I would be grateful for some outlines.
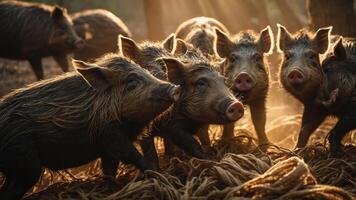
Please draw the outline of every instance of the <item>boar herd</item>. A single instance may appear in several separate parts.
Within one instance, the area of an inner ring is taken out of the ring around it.
[[[100,158],[104,175],[116,176],[118,161],[132,164],[141,170],[158,170],[159,166],[154,137],[164,138],[166,154],[176,146],[185,151],[188,155],[203,159],[208,159],[201,145],[210,145],[208,130],[210,124],[224,124],[223,138],[234,137],[234,122],[244,116],[244,105],[248,105],[260,145],[270,144],[265,131],[266,119],[266,103],[270,81],[268,57],[274,50],[274,36],[269,26],[259,32],[244,30],[234,35],[219,21],[206,17],[193,18],[181,24],[176,32],[159,42],[146,41],[137,43],[124,23],[111,12],[103,10],[88,10],[69,15],[63,7],[40,4],[8,1],[0,2],[0,57],[11,59],[24,59],[29,61],[38,81],[30,85],[12,92],[0,99],[0,170],[5,176],[5,181],[0,190],[0,199],[20,199],[38,180],[44,167],[55,171],[79,166]],[[329,135],[330,153],[336,157],[342,150],[341,141],[346,133],[356,128],[356,39],[331,36],[331,27],[321,28],[314,33],[303,29],[293,34],[280,24],[275,44],[283,59],[280,68],[280,81],[286,91],[304,104],[302,122],[296,149],[305,147],[309,137],[327,116],[336,116],[339,120]],[[66,74],[44,80],[41,58],[52,56]],[[69,72],[68,54],[73,54],[72,64],[76,70]],[[138,138],[142,151],[142,155],[133,144]]]

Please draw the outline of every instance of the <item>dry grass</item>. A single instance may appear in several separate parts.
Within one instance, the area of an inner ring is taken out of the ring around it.
[[[354,155],[356,151],[356,147],[345,147],[346,153],[339,158],[330,158],[325,147],[321,145],[312,145],[296,153],[276,146],[268,146],[266,153],[257,147],[252,139],[241,134],[230,141],[216,141],[212,147],[206,150],[218,158],[214,160],[201,160],[194,158],[189,158],[184,155],[171,158],[161,157],[161,172],[148,171],[141,173],[130,166],[119,166],[119,175],[114,179],[100,176],[100,170],[97,161],[86,167],[76,171],[69,170],[70,174],[55,175],[55,177],[63,176],[61,182],[50,186],[47,190],[31,195],[26,199],[103,199],[107,200],[120,199],[229,199],[236,197],[243,199],[353,199],[356,192],[356,159]],[[42,182],[43,185],[39,184],[37,189],[48,186],[48,183]],[[42,181],[49,178],[44,176]],[[89,173],[84,175],[83,171]]]

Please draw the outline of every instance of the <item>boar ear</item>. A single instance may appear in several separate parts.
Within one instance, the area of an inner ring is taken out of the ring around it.
[[[187,47],[186,43],[182,40],[181,39],[177,39],[176,41],[176,45],[174,51],[173,50],[173,55],[178,56],[180,56],[184,55],[187,51]]]
[[[119,53],[124,56],[129,58],[134,61],[134,62],[139,63],[140,59],[141,51],[135,41],[127,37],[120,35],[119,36],[118,43]]]
[[[314,35],[312,41],[313,41],[313,45],[315,49],[319,54],[323,54],[324,53],[328,50],[329,44],[330,34],[332,29],[331,25],[330,27],[320,28]]]
[[[261,48],[263,52],[268,54],[272,53],[274,41],[273,40],[273,34],[271,30],[270,26],[268,26],[260,32],[260,37],[259,35],[258,43]]]
[[[64,17],[64,13],[67,11],[65,9],[58,6],[55,6],[52,12],[51,13],[52,19],[55,20],[59,20],[63,18]]]
[[[182,84],[184,81],[184,68],[185,68],[184,64],[177,60],[173,58],[162,58],[163,62],[164,61],[167,68],[168,78],[169,81],[177,85]]]
[[[277,24],[278,29],[277,42],[278,51],[281,52],[285,51],[285,48],[292,39],[293,39],[292,36],[288,31],[283,25]]]
[[[340,59],[345,59],[346,57],[346,51],[342,43],[342,39],[344,38],[340,37],[336,43],[333,49],[333,52],[336,57]]]
[[[337,35],[333,34],[334,35],[330,35],[330,44],[336,44],[337,42],[340,38],[341,37],[343,37],[341,35]]]
[[[92,64],[77,60],[72,60],[73,65],[77,71],[91,87],[97,90],[101,91],[105,90],[110,87],[113,79],[113,74],[112,70],[105,68],[99,66],[95,64]]]
[[[222,59],[221,61],[217,62],[218,68],[220,71],[219,71],[222,75],[225,74],[225,68],[227,60],[226,58]]]
[[[169,35],[163,42],[163,46],[168,52],[172,53],[173,49],[174,49],[175,39],[175,34],[173,33]]]
[[[214,44],[216,53],[222,58],[227,58],[231,50],[233,43],[229,38],[224,32],[217,28],[213,28],[215,29],[216,36]]]

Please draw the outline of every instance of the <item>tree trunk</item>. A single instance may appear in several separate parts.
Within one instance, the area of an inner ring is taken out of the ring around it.
[[[148,39],[153,41],[162,40],[164,32],[163,28],[162,19],[162,15],[161,0],[145,0],[144,3],[144,10],[146,19],[147,29]]]
[[[307,8],[310,21],[310,28],[314,31],[321,27],[329,26],[333,26],[333,34],[337,34],[342,35],[348,37],[356,37],[356,21],[355,14],[353,8],[353,0],[307,0]]]

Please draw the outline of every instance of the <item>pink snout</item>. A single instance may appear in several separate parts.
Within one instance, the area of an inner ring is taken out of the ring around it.
[[[247,92],[251,90],[254,86],[255,85],[255,81],[253,79],[249,74],[245,72],[242,72],[238,74],[235,79],[235,86],[237,90],[243,92]]]
[[[83,39],[77,39],[74,44],[77,49],[80,49],[85,47],[86,43]]]
[[[241,118],[244,114],[244,107],[242,103],[238,101],[235,101],[229,105],[225,113],[228,119],[232,121],[235,121]]]
[[[292,70],[288,73],[288,80],[291,85],[299,85],[304,83],[305,81],[305,79],[303,75],[299,70],[294,69]]]

